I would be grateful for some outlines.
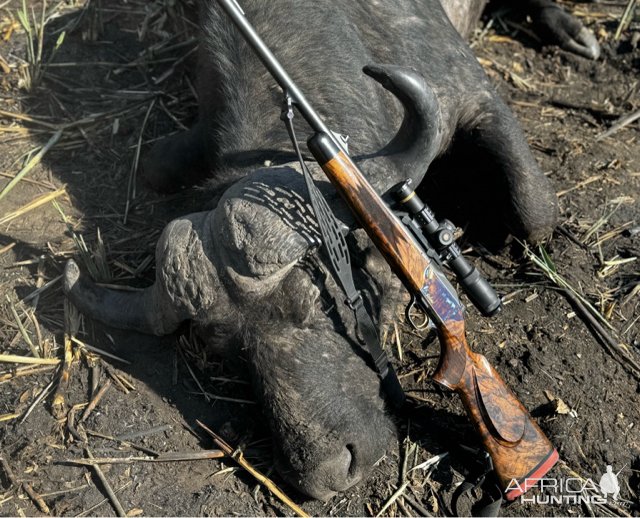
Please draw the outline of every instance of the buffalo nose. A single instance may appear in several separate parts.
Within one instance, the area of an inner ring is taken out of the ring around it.
[[[326,501],[338,493],[348,489],[362,480],[363,476],[372,465],[363,465],[359,457],[356,446],[350,443],[337,450],[332,454],[328,455],[312,469],[306,472],[296,480],[289,480],[302,492],[318,500]]]

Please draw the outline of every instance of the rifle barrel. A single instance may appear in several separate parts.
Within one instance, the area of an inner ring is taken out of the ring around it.
[[[261,61],[279,85],[291,98],[293,103],[310,126],[317,133],[325,133],[340,149],[344,150],[343,146],[335,137],[312,107],[274,55],[261,38],[247,19],[236,0],[217,0],[219,4],[240,31],[249,45],[253,48]]]

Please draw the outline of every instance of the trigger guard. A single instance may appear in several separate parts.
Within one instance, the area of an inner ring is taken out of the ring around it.
[[[411,313],[412,308],[417,308],[416,303],[415,305],[416,300],[413,295],[409,304],[405,308],[405,318],[407,321],[415,331],[422,331],[426,329],[434,329],[435,326],[427,314],[423,312],[424,320],[420,325],[416,324]]]

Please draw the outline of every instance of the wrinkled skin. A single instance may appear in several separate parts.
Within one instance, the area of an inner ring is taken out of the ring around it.
[[[324,500],[358,482],[384,453],[395,431],[392,417],[387,413],[370,360],[356,340],[352,315],[316,247],[319,239],[287,135],[279,119],[281,96],[265,70],[211,0],[204,4],[201,66],[199,73],[200,121],[192,130],[161,143],[152,152],[145,166],[148,183],[165,192],[208,178],[213,196],[221,196],[214,210],[189,215],[169,223],[157,245],[156,283],[142,292],[113,291],[94,285],[71,260],[65,270],[65,291],[82,312],[109,325],[161,336],[172,332],[187,319],[218,354],[244,355],[250,368],[256,394],[272,428],[278,471],[301,492]],[[541,173],[511,112],[496,94],[456,27],[465,35],[476,21],[485,2],[446,3],[456,28],[437,0],[297,2],[294,12],[285,0],[244,0],[246,15],[332,129],[350,136],[350,152],[380,194],[408,176],[419,185],[434,159],[443,155],[454,140],[460,138],[487,154],[493,176],[476,179],[495,186],[494,201],[515,235],[535,241],[548,235],[556,223],[556,198],[547,180]],[[340,219],[352,230],[349,236],[357,285],[368,292],[367,303],[378,323],[393,309],[400,288],[384,263],[362,233],[317,167],[312,171]],[[369,66],[366,78],[361,69],[379,62],[395,66]],[[300,133],[304,125],[296,118]]]

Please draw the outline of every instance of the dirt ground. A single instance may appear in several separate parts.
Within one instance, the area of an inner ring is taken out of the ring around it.
[[[252,399],[252,392],[236,369],[203,352],[188,331],[162,339],[115,331],[82,319],[64,303],[60,278],[66,258],[75,257],[100,283],[142,287],[154,281],[154,242],[169,219],[207,204],[206,192],[190,190],[168,197],[151,192],[137,177],[138,161],[156,139],[189,126],[197,112],[191,73],[196,46],[188,1],[49,2],[43,54],[37,67],[29,64],[26,34],[18,23],[19,0],[0,1],[0,192],[44,147],[46,154],[0,201],[0,439],[0,515],[117,515],[116,505],[107,494],[109,486],[127,515],[293,515],[291,511],[232,460],[148,460],[164,452],[199,452],[218,448],[195,422],[200,420],[239,449],[310,515],[447,515],[453,487],[461,480],[465,459],[453,452],[455,443],[477,444],[458,398],[437,388],[427,377],[437,363],[437,345],[422,348],[422,338],[408,329],[401,319],[386,331],[385,342],[418,409],[399,421],[400,438],[365,482],[325,503],[307,500],[286,485],[272,469],[269,433]],[[493,282],[507,304],[499,316],[488,321],[469,310],[469,335],[475,348],[487,356],[558,448],[562,460],[551,476],[598,481],[609,463],[619,475],[620,497],[605,504],[565,504],[515,503],[502,512],[511,515],[640,515],[640,126],[637,121],[604,138],[598,137],[622,117],[640,109],[640,55],[637,20],[616,41],[614,36],[626,2],[615,0],[594,4],[564,2],[596,33],[603,46],[603,57],[595,63],[553,48],[540,48],[525,22],[519,25],[497,16],[483,21],[473,45],[483,66],[521,121],[537,159],[559,193],[562,224],[544,249],[530,249],[547,266],[548,274],[515,242],[495,254],[475,245],[467,253]],[[35,364],[7,363],[5,354],[38,359]],[[449,451],[435,467],[407,469]],[[96,468],[85,464],[89,457],[114,458]],[[405,481],[407,486],[399,499],[390,498]],[[27,1],[39,18],[41,3]]]

